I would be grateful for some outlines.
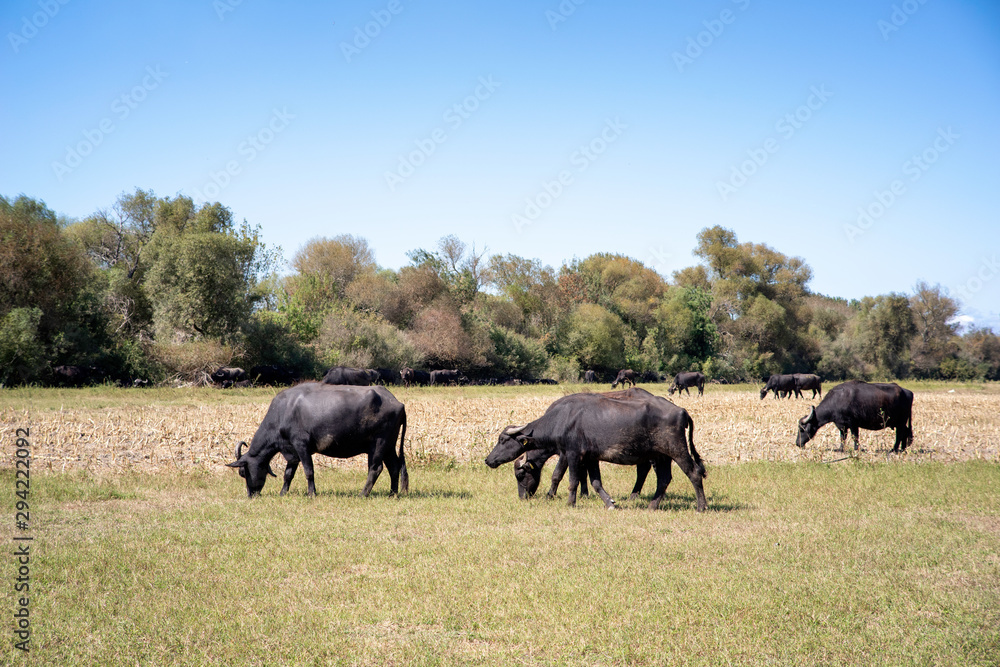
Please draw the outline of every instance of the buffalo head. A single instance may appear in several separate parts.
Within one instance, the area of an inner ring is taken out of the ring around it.
[[[500,465],[514,460],[533,447],[532,430],[526,430],[527,426],[518,427],[514,426],[509,426],[501,432],[497,444],[486,458],[485,464],[492,468],[496,468]]]
[[[672,395],[677,391],[677,387],[676,383],[671,383],[671,384],[668,389],[668,395]]]
[[[767,396],[768,389],[766,386],[760,390],[760,398],[763,399]]]
[[[798,433],[796,441],[796,445],[803,448],[807,442],[814,438],[820,426],[816,414],[815,407],[811,407],[809,414],[798,422]]]
[[[540,484],[542,467],[536,463],[528,460],[527,453],[521,455],[518,459],[514,461],[514,472],[518,485],[518,491],[520,499],[527,499],[532,497],[536,492]]]
[[[268,475],[276,477],[270,466],[270,462],[259,457],[252,456],[249,451],[244,455],[241,450],[246,443],[242,441],[237,444],[235,451],[235,461],[227,464],[227,467],[237,468],[241,477],[245,478],[249,498],[259,496],[265,484]]]

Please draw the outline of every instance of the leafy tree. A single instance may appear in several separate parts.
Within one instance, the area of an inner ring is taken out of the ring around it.
[[[862,359],[873,366],[876,374],[881,377],[907,378],[910,371],[909,347],[911,338],[916,332],[909,300],[905,295],[893,293],[876,297],[866,297],[860,301],[860,313],[858,319],[858,334]]]
[[[584,303],[576,307],[569,318],[569,331],[566,344],[566,352],[578,360],[582,368],[609,371],[621,369],[625,363],[625,325],[619,317],[602,306],[590,303]]]
[[[366,239],[347,234],[330,239],[323,237],[312,239],[296,252],[291,264],[296,273],[287,280],[287,289],[307,310],[320,313],[328,311],[335,303],[344,297],[345,292],[353,281],[361,277],[373,274],[377,270],[374,254]]]
[[[0,320],[0,386],[25,383],[39,378],[44,370],[45,358],[45,351],[38,334],[38,328],[43,312],[38,308],[14,308],[6,313]]]
[[[227,339],[235,337],[264,296],[260,283],[262,277],[271,273],[276,263],[276,250],[268,250],[259,239],[260,229],[252,227],[245,221],[238,227],[233,223],[231,210],[218,204],[206,204],[196,210],[187,197],[179,197],[174,200],[162,200],[160,220],[147,249],[150,264],[146,280],[147,293],[152,304],[157,332],[162,337],[179,333],[183,336],[199,335]]]
[[[958,302],[944,294],[940,285],[931,286],[921,280],[915,287],[915,292],[910,298],[910,308],[916,332],[911,345],[911,355],[915,372],[922,377],[933,376],[945,359],[956,357],[959,348],[957,334],[959,324],[953,320],[958,313]]]

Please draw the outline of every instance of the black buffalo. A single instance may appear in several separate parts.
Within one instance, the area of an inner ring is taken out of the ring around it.
[[[598,381],[595,371],[591,370],[585,370],[583,377],[583,381],[586,383],[594,383]]]
[[[518,488],[519,497],[525,499],[532,498],[540,485],[542,469],[550,458],[558,454],[554,446],[527,451],[513,463],[514,473]],[[558,487],[565,474],[567,466],[565,458],[559,457],[551,478],[551,486],[546,495],[550,499],[555,497]],[[640,388],[631,388],[614,392],[604,392],[600,395],[612,398],[636,398],[645,397],[654,398],[653,395]],[[651,466],[649,461],[637,465],[637,478],[630,499],[635,500],[641,491]],[[581,495],[588,495],[586,479],[582,475],[579,479]]]
[[[242,368],[234,367],[220,367],[213,372],[210,376],[213,383],[220,384],[228,383],[230,387],[232,383],[244,381],[248,379],[247,374]]]
[[[656,383],[664,381],[665,377],[654,371],[648,370],[643,372],[640,379],[644,382],[649,383]]]
[[[326,371],[322,380],[323,384],[336,385],[370,386],[371,382],[371,377],[365,369],[347,367],[343,366],[335,366]]]
[[[628,382],[630,384],[634,387],[640,375],[631,369],[625,369],[619,371],[612,385],[611,384],[612,389],[616,388],[619,384],[624,388]]]
[[[264,385],[279,386],[292,384],[296,381],[296,376],[294,372],[282,366],[276,365],[258,365],[251,368],[248,374],[248,378],[256,385]]]
[[[811,390],[813,393],[810,398],[816,398],[817,394],[822,398],[822,383],[820,377],[814,374],[794,374],[795,388],[795,394],[798,399],[804,396],[803,391]]]
[[[642,398],[628,399],[612,398],[601,394],[580,393],[568,395],[554,402],[543,416],[521,427],[509,426],[499,435],[498,443],[484,461],[492,468],[515,460],[529,450],[553,448],[565,459],[570,478],[569,505],[575,505],[577,486],[582,473],[589,473],[592,486],[609,509],[615,504],[601,483],[599,461],[638,466],[651,461],[656,465],[657,487],[649,507],[657,509],[670,481],[670,462],[674,460],[690,479],[695,489],[698,512],[707,508],[702,481],[707,472],[693,444],[694,423],[687,412],[662,398],[654,400]]]
[[[246,482],[248,496],[252,497],[260,494],[268,475],[274,476],[269,463],[279,452],[287,461],[281,496],[287,492],[299,463],[303,465],[310,497],[316,494],[312,456],[317,453],[336,458],[349,458],[363,454],[368,456],[368,476],[361,495],[369,495],[384,466],[389,471],[392,494],[408,492],[408,479],[404,451],[406,424],[405,408],[386,388],[378,387],[341,386],[310,382],[280,391],[271,402],[263,421],[255,433],[247,451],[243,453],[244,441],[238,444],[235,452],[236,460],[226,465],[237,469]],[[399,440],[398,455],[395,447],[398,436]]]
[[[668,390],[668,394],[672,395],[675,391],[679,392],[683,390],[690,396],[689,387],[697,387],[699,396],[702,396],[704,391],[705,377],[703,373],[695,371],[689,372],[681,372],[676,375]]]
[[[409,387],[414,384],[425,386],[429,384],[430,380],[430,373],[426,371],[412,369],[410,368],[406,367],[401,370],[400,375],[404,386]]]
[[[440,385],[459,384],[465,377],[456,369],[444,370],[435,370],[430,372],[429,383],[431,386]]]
[[[802,447],[815,436],[819,428],[828,423],[835,423],[841,434],[841,452],[844,448],[848,430],[852,434],[856,451],[859,447],[859,429],[876,430],[895,428],[896,436],[893,452],[904,450],[913,441],[912,414],[913,393],[893,383],[869,383],[858,381],[848,381],[831,389],[817,407],[811,408],[810,413],[798,422],[797,446]]]
[[[368,369],[368,372],[373,384],[379,383],[386,386],[393,385],[398,385],[400,381],[399,373],[391,369],[385,368],[380,368],[376,369]]]
[[[760,391],[760,398],[764,399],[769,391],[773,392],[775,398],[790,396],[796,391],[796,382],[794,374],[774,374],[769,377],[764,386]]]

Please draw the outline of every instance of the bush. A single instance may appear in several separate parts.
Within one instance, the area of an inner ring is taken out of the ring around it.
[[[493,347],[492,351],[487,356],[494,373],[503,376],[510,376],[522,379],[537,378],[546,368],[548,359],[543,346],[539,343],[508,329],[494,325],[489,331],[489,337]]]
[[[152,355],[155,362],[162,366],[166,374],[180,381],[202,383],[208,382],[208,376],[219,367],[230,365],[237,354],[233,348],[214,339],[200,339],[177,343],[157,343],[152,346]]]
[[[582,372],[579,362],[575,359],[570,357],[556,355],[550,359],[545,372],[545,377],[557,380],[562,383],[580,381]]]
[[[397,370],[405,366],[418,366],[423,360],[422,355],[405,334],[377,315],[360,313],[348,308],[341,308],[327,316],[322,326],[317,344],[319,356],[326,366],[343,365],[364,368],[388,368]]]
[[[44,349],[38,338],[38,328],[43,312],[36,308],[16,308],[7,313],[0,322],[0,385],[21,384],[37,380],[45,366]]]

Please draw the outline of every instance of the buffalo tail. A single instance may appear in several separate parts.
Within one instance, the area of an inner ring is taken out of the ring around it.
[[[700,473],[703,478],[707,476],[707,472],[701,458],[694,445],[694,423],[689,414],[688,419],[688,446],[692,457]]]
[[[408,493],[408,474],[405,459],[404,444],[406,433],[406,428],[407,424],[405,408],[404,407],[401,426],[398,455],[400,466],[400,472],[399,493]]]

